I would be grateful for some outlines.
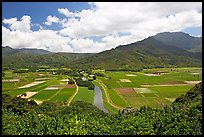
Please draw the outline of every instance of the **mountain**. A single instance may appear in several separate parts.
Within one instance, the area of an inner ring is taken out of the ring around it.
[[[4,47],[2,47],[2,66],[6,66],[12,68],[19,68],[29,66],[35,67],[40,65],[57,66],[68,66],[76,60],[93,54],[95,53],[67,53],[63,52],[53,53],[45,50],[39,49],[14,49],[8,46]],[[19,61],[16,61],[17,60]]]
[[[22,53],[37,54],[50,54],[51,52],[41,49],[36,49],[26,48],[18,49],[14,49],[8,46],[4,46],[6,47],[2,47],[2,56],[12,55],[18,53]]]
[[[183,49],[186,50],[187,50],[191,52],[202,52],[202,37],[194,37],[189,35],[189,34],[181,32],[164,32],[162,33],[158,33],[158,34],[154,36],[154,38],[168,45],[172,45]]]
[[[62,67],[67,67],[75,69],[77,68],[82,69],[94,69],[117,70],[130,70],[137,71],[146,68],[171,67],[185,67],[202,66],[202,52],[191,52],[181,47],[183,43],[182,41],[176,38],[174,43],[169,43],[166,37],[167,41],[165,42],[158,40],[158,36],[159,38],[163,37],[163,40],[168,34],[175,35],[185,35],[188,42],[196,39],[184,33],[168,33],[164,32],[166,33],[161,33],[154,36],[149,37],[143,40],[133,43],[125,45],[121,45],[113,49],[94,54],[92,53],[54,53],[44,54],[46,51],[41,54],[38,49],[36,53],[35,50],[28,50],[34,54],[28,54],[28,51],[24,49],[18,50],[20,49],[14,49],[7,47],[2,47],[2,65],[11,67],[15,68],[19,67],[32,66],[45,65]],[[197,48],[196,43],[199,44],[199,42],[195,42],[193,46],[191,43],[191,47]],[[175,43],[182,43],[179,45],[175,45]],[[187,47],[190,49],[190,46]],[[18,62],[15,61],[18,60]]]
[[[2,47],[2,56],[5,56],[14,54],[18,52],[18,51],[8,46],[4,46],[6,47]]]
[[[191,66],[201,66],[202,64],[202,54],[198,53],[193,53],[177,47],[176,46],[168,45],[162,42],[157,40],[153,37],[148,38],[138,42],[133,43],[126,45],[122,45],[110,50],[106,51],[78,60],[74,61],[76,65],[73,65],[73,67],[77,67],[90,68],[102,68],[108,70],[139,70],[144,68],[165,67],[180,66],[178,67]]]
[[[18,49],[19,52],[26,53],[39,54],[50,54],[51,52],[41,49],[33,49],[21,48],[23,49]]]

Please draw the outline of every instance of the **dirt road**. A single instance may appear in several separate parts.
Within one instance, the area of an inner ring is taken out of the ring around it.
[[[69,106],[71,102],[78,92],[78,88],[79,89],[77,84],[76,83],[75,81],[76,89],[76,90],[73,96],[72,96],[67,104]]]

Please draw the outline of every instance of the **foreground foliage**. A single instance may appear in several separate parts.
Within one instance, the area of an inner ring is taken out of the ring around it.
[[[35,102],[15,97],[14,98],[9,95],[3,94],[2,97],[2,133],[5,135],[88,135],[96,134],[103,135],[109,134],[112,135],[182,135],[180,134],[189,135],[201,135],[202,133],[202,83],[199,83],[184,95],[176,99],[172,104],[161,109],[153,109],[149,107],[142,107],[134,112],[128,115],[124,114],[120,111],[116,114],[107,114],[100,110],[96,107],[88,103],[77,101],[71,104],[69,107],[65,106],[58,106],[57,104],[50,102],[45,102],[41,105],[37,105]]]

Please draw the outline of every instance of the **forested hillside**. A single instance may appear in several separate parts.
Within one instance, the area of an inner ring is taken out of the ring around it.
[[[175,46],[183,49],[186,50],[193,52],[202,52],[202,37],[195,37],[188,35],[190,34],[179,32],[162,32],[164,33],[160,33],[154,36],[154,38],[166,44]]]
[[[129,114],[125,114],[121,111],[118,112],[118,114],[107,114],[100,110],[96,107],[90,104],[82,102],[78,102],[72,103],[69,107],[65,106],[59,106],[56,104],[50,102],[46,102],[41,105],[37,105],[32,100],[30,101],[16,97],[12,97],[3,93],[2,98],[2,134],[5,135],[202,135],[202,81],[194,87],[184,95],[176,99],[172,104],[161,109],[153,109],[149,107],[142,107]]]
[[[198,67],[202,66],[202,52],[188,52],[196,48],[202,47],[202,42],[200,38],[191,37],[184,33],[180,32],[178,33],[162,33],[145,39],[137,42],[125,45],[121,45],[113,49],[105,51],[98,53],[54,53],[42,50],[32,49],[26,49],[16,50],[9,47],[2,47],[2,65],[9,68],[14,69],[18,68],[25,67],[44,65],[52,66],[57,67],[66,67],[74,69],[94,69],[117,70],[126,70],[137,71],[146,68],[172,67]],[[186,38],[182,40],[175,37],[179,34],[179,37]],[[171,36],[169,41],[167,36]],[[190,45],[185,43],[189,41]]]

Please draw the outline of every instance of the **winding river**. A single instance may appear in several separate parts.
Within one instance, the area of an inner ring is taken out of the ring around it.
[[[104,107],[102,93],[101,89],[97,86],[95,86],[94,91],[94,105],[98,107],[100,109],[106,113],[109,113]]]

